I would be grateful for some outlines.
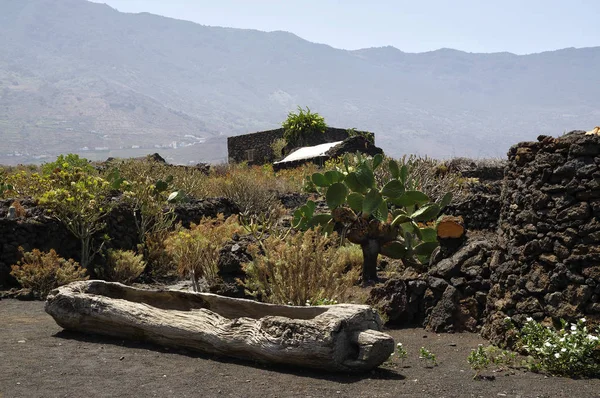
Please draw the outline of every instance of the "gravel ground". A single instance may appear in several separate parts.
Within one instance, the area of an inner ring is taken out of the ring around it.
[[[0,299],[0,398],[27,397],[328,397],[600,397],[600,379],[576,380],[554,377],[518,370],[484,373],[494,380],[472,380],[473,373],[466,360],[470,350],[488,342],[475,334],[434,334],[416,328],[386,331],[398,342],[402,342],[410,356],[401,364],[396,360],[387,363],[378,369],[362,375],[332,374],[316,371],[270,366],[160,347],[155,345],[63,331],[43,309],[44,303]],[[419,349],[423,345],[437,356],[438,366],[428,368],[418,357]]]

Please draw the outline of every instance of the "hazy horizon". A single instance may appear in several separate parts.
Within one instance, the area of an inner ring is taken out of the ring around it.
[[[480,2],[473,0],[458,0],[450,3],[443,0],[432,0],[415,3],[406,1],[376,0],[367,4],[358,0],[324,0],[320,2],[263,0],[249,2],[244,0],[223,0],[218,2],[174,0],[167,3],[160,0],[91,0],[97,3],[105,3],[122,12],[135,13],[146,12],[205,25],[269,31],[286,31],[312,42],[326,44],[339,49],[353,50],[374,47],[392,46],[404,52],[427,52],[445,48],[477,53],[508,52],[519,55],[543,52],[572,47],[579,48],[600,46],[595,26],[600,16],[600,2],[590,1],[533,0],[526,2],[510,0],[499,3]]]

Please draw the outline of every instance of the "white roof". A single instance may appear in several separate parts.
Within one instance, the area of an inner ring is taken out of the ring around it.
[[[333,147],[343,142],[342,140],[337,142],[327,143],[309,147],[303,147],[297,150],[278,162],[275,162],[275,164],[279,163],[295,161],[299,160],[315,158],[315,157],[324,156],[327,151]]]

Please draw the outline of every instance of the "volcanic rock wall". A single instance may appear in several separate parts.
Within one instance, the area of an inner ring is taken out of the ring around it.
[[[502,259],[492,264],[491,275],[492,288],[488,294],[483,334],[495,342],[506,342],[506,317],[518,324],[528,317],[541,321],[574,320],[584,315],[592,323],[600,320],[600,136],[572,132],[558,138],[540,136],[537,142],[526,142],[513,146],[510,150],[501,202],[499,233],[503,242]]]
[[[281,128],[273,130],[264,131],[243,135],[227,137],[228,157],[230,162],[239,162],[248,161],[249,164],[258,165],[269,163],[275,160],[271,145],[275,139],[283,138],[284,134],[284,130]],[[305,137],[304,146],[313,146],[321,144],[342,141],[349,137],[349,130],[330,127],[327,127],[323,134],[315,134]],[[356,133],[368,135],[374,143],[374,134],[369,132],[360,131],[356,131]]]
[[[13,278],[9,276],[11,266],[19,260],[18,246],[22,246],[26,252],[36,248],[44,252],[54,248],[61,257],[72,258],[78,261],[80,256],[79,241],[66,228],[62,223],[46,215],[43,209],[39,207],[32,201],[25,201],[21,203],[26,210],[26,216],[14,219],[6,219],[11,200],[2,200],[0,204],[0,287],[8,287],[16,283]],[[103,233],[109,234],[110,240],[105,247],[117,249],[133,250],[139,242],[132,210],[123,205],[117,205],[105,220],[107,225]],[[178,204],[175,209],[176,221],[187,227],[193,222],[198,223],[203,216],[214,217],[220,212],[226,217],[240,212],[237,206],[227,199],[221,198],[214,199],[196,200],[186,203]]]

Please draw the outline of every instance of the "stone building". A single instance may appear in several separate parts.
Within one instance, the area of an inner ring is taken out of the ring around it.
[[[284,132],[282,128],[277,129],[230,137],[227,140],[229,162],[234,163],[246,161],[250,164],[255,165],[259,165],[272,162],[276,160],[270,145],[277,139],[283,138]],[[327,127],[323,134],[315,134],[305,139],[305,146],[314,146],[322,144],[342,141],[350,136],[349,130],[330,127]],[[374,142],[374,137],[373,133],[360,131],[353,131],[361,135],[366,134],[371,136]]]

